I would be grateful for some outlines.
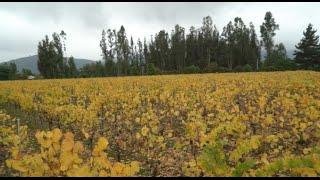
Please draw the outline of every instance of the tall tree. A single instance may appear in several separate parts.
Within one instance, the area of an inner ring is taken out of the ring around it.
[[[10,63],[9,66],[9,79],[12,80],[16,79],[17,77],[17,67],[15,63]]]
[[[108,57],[109,57],[106,62],[106,74],[109,76],[115,75],[116,73],[116,69],[114,60],[116,55],[116,33],[115,35],[116,30],[107,29],[108,45]]]
[[[170,63],[169,60],[169,40],[168,33],[167,33],[163,30],[161,30],[157,35],[156,33],[155,40],[155,47],[157,55],[158,60],[157,58],[156,66],[160,68],[162,70],[164,70],[169,66],[166,64]]]
[[[61,36],[57,33],[53,33],[52,38],[53,38],[52,45],[53,43],[55,53],[54,60],[57,65],[56,68],[56,73],[57,71],[56,77],[64,77],[65,69],[66,65],[66,61],[64,61],[63,52],[63,46],[61,40]]]
[[[266,12],[263,24],[260,27],[260,31],[263,43],[264,46],[267,52],[267,57],[266,59],[267,61],[271,59],[269,58],[272,52],[272,49],[274,45],[273,37],[276,35],[275,31],[279,29],[279,25],[277,24],[276,23],[274,18],[273,17],[271,12]]]
[[[119,67],[118,67],[121,72],[121,74],[127,75],[128,74],[129,64],[129,44],[127,39],[126,36],[125,28],[122,25],[117,33],[117,47],[118,51],[117,56],[117,63]]]
[[[74,60],[75,59],[71,56],[68,61],[69,73],[69,77],[76,77],[78,73],[77,70]]]
[[[138,47],[138,53],[139,65],[140,75],[144,74],[143,73],[143,46],[141,40],[140,42],[140,38],[138,38],[138,43],[137,41]]]
[[[285,60],[289,57],[287,57],[287,52],[285,47],[283,43],[280,43],[276,45],[274,49],[274,54],[278,57],[283,60]]]
[[[199,57],[197,53],[197,32],[195,28],[196,27],[191,26],[190,28],[190,32],[189,33],[186,37],[186,66],[197,65],[197,60]]]
[[[147,73],[146,70],[146,65],[149,64],[150,60],[149,61],[150,57],[147,43],[146,42],[146,38],[144,38],[143,50],[144,58],[144,69],[145,73]]]
[[[240,17],[236,17],[234,20],[234,34],[236,46],[235,47],[234,57],[238,57],[234,59],[234,65],[237,66],[242,66],[246,64],[247,64],[248,53],[249,43],[249,31],[246,27],[244,23]]]
[[[42,75],[46,78],[57,78],[66,77],[68,72],[68,69],[67,58],[64,58],[63,47],[63,45],[61,41],[62,37],[64,40],[66,35],[62,30],[62,33],[58,34],[59,33],[53,33],[52,36],[52,41],[49,41],[49,39],[47,35],[44,37],[46,38],[39,42],[38,47],[38,62],[37,62],[40,73]]]
[[[223,32],[222,35],[223,37],[227,48],[226,53],[226,63],[229,70],[233,70],[232,69],[234,65],[234,49],[236,48],[234,32],[234,27],[231,21],[227,24],[227,26],[223,28]]]
[[[203,64],[204,66],[208,66],[210,64],[211,60],[211,55],[212,47],[211,47],[213,43],[213,22],[211,17],[209,16],[207,16],[203,18],[202,26],[201,29],[203,37],[203,46],[204,52],[203,50],[202,58],[200,59],[204,60]]]
[[[134,44],[132,36],[131,36],[130,40],[130,44],[129,59],[129,64],[134,64],[132,63],[136,60],[135,59]]]
[[[60,33],[61,40],[62,42],[64,55],[67,57],[66,52],[66,36],[67,34],[62,30]]]
[[[45,39],[43,39],[38,45],[38,60],[37,64],[41,75],[45,77],[43,78],[51,78],[55,77],[56,71],[57,67],[56,69],[55,59],[56,53],[55,53],[53,44],[50,42],[48,37],[46,34]]]
[[[260,48],[259,39],[258,41],[257,36],[255,31],[254,26],[252,22],[250,22],[250,49],[251,49],[249,58],[248,59],[248,64],[252,65],[251,66],[256,68],[257,71],[259,69],[260,59]]]
[[[173,61],[174,66],[174,70],[176,70],[179,72],[181,72],[185,66],[185,56],[186,58],[185,49],[185,29],[177,24],[175,27],[174,31],[172,31],[171,44],[171,58]]]
[[[100,42],[100,46],[102,53],[103,59],[105,63],[105,65],[107,65],[108,55],[107,45],[106,40],[106,33],[104,29],[102,32],[102,38]]]
[[[148,49],[149,49],[149,59],[148,64],[152,64],[156,66],[158,61],[158,55],[156,50],[155,43],[153,37],[153,35],[151,35],[151,41],[150,41]]]
[[[294,52],[296,64],[297,62],[301,68],[311,68],[315,65],[320,65],[320,52],[319,37],[320,36],[316,35],[317,30],[313,29],[313,25],[309,24],[305,31],[303,33],[304,36],[299,43],[295,46],[297,50]]]

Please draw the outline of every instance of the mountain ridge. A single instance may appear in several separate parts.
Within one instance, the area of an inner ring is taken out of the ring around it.
[[[21,72],[23,68],[30,69],[33,74],[40,74],[40,73],[37,66],[38,56],[39,55],[33,55],[25,57],[10,60],[3,62],[0,63],[0,64],[7,63],[15,63],[17,67],[17,71],[20,72]],[[78,70],[79,69],[82,67],[87,64],[95,63],[97,61],[81,58],[74,58],[75,64]]]

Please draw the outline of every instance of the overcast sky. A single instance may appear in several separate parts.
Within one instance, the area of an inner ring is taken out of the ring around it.
[[[260,36],[259,26],[262,24],[266,11],[271,11],[280,28],[276,33],[275,42],[283,42],[289,52],[294,50],[294,45],[298,43],[302,37],[302,33],[306,28],[308,23],[312,23],[316,29],[320,29],[320,3],[316,2],[293,3],[259,2],[234,3],[228,2],[207,2],[203,3],[199,2],[130,2],[91,2],[44,2],[40,3],[22,2],[8,3],[0,2],[0,62],[13,59],[37,54],[37,47],[38,43],[47,33],[50,37],[53,32],[59,32],[63,29],[67,34],[67,56],[72,55],[77,58],[84,58],[94,60],[101,60],[99,43],[102,29],[114,28],[119,29],[122,24],[125,27],[128,37],[132,35],[135,42],[138,37],[150,39],[151,36],[163,29],[170,32],[176,23],[183,26],[188,34],[191,24],[197,28],[201,26],[202,18],[208,15],[212,17],[214,23],[220,32],[226,24],[237,16],[241,17],[247,26],[252,22],[255,26],[256,32]]]

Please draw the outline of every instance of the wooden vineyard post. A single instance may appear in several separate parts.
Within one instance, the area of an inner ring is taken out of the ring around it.
[[[17,133],[19,137],[20,122],[20,119],[18,117],[17,120]]]

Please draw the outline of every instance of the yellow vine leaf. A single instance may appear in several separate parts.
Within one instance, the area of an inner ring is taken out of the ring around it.
[[[147,136],[148,132],[149,132],[149,128],[146,126],[144,126],[141,131],[141,133],[143,136]]]
[[[107,139],[103,137],[101,137],[98,139],[97,146],[96,147],[101,151],[105,150],[107,148],[108,144],[109,144]]]
[[[60,130],[61,129],[56,128],[52,131],[53,135],[53,142],[59,142],[62,136],[62,134]]]

